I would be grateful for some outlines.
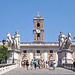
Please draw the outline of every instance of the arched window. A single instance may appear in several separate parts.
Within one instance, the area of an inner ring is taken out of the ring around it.
[[[37,34],[37,37],[40,37],[40,34]]]
[[[50,50],[50,53],[53,53],[53,50]]]
[[[40,23],[37,23],[37,28],[40,28]]]
[[[23,53],[27,53],[27,50],[23,50]]]
[[[37,53],[40,53],[40,50],[37,50]]]

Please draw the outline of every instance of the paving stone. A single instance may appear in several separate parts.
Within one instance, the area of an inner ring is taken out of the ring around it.
[[[27,70],[26,68],[18,68],[20,67],[17,68],[12,70],[2,75],[75,75],[75,71],[62,68],[58,67],[54,70],[52,69],[54,68],[44,69],[40,69],[34,70],[36,69],[30,70],[32,69]]]

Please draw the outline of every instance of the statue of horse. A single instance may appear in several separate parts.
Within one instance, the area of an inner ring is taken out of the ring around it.
[[[8,40],[7,38],[8,45],[8,48],[12,48],[12,43],[13,43],[9,32],[8,31],[7,36]]]
[[[71,33],[69,31],[68,36],[66,43],[66,47],[67,49],[71,49],[71,43],[72,45],[71,37]]]

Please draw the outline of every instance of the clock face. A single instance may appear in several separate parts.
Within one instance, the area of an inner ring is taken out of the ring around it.
[[[39,33],[40,33],[40,29],[36,29],[36,32]]]

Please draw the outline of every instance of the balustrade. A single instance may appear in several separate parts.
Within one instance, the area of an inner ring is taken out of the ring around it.
[[[65,63],[67,64],[63,64],[63,67],[67,69],[72,69],[72,71],[74,67],[73,64],[69,64]]]
[[[15,64],[0,64],[0,75],[13,69],[17,67],[17,65]]]

